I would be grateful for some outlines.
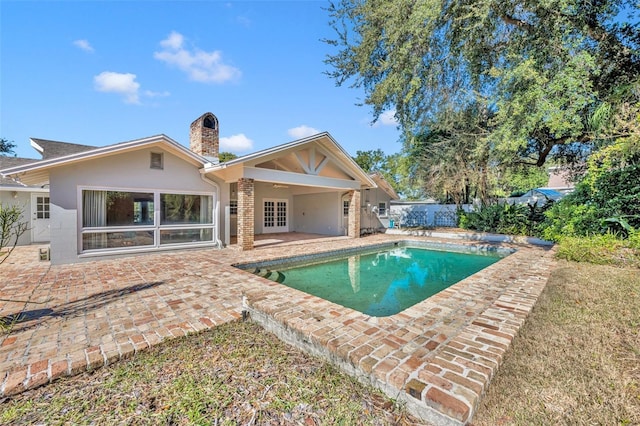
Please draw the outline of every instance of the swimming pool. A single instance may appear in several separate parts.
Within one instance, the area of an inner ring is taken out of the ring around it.
[[[328,253],[323,256],[311,258],[307,257],[287,259],[267,263],[240,265],[236,266],[285,285],[358,311],[370,316],[383,317],[396,314],[418,303],[498,261],[511,252],[494,250],[481,250],[471,253],[467,249],[458,247],[449,247],[452,251],[446,251],[425,247],[395,244],[393,245],[346,253]]]

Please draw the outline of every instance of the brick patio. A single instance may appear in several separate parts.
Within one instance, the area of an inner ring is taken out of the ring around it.
[[[169,338],[214,327],[225,322],[241,318],[243,310],[249,310],[251,317],[283,339],[330,360],[347,372],[381,389],[391,397],[405,401],[410,411],[434,423],[464,424],[469,421],[511,341],[524,321],[544,287],[553,265],[553,249],[529,245],[503,245],[517,248],[517,252],[442,292],[396,315],[383,318],[371,317],[234,268],[231,264],[257,261],[400,240],[430,238],[395,235],[378,235],[360,239],[340,237],[328,238],[293,234],[256,240],[256,249],[242,252],[233,246],[223,250],[208,249],[135,256],[70,265],[53,266],[38,259],[38,246],[20,247],[0,268],[0,298],[18,300],[22,302],[0,302],[0,317],[19,317],[9,333],[0,334],[0,395],[11,395],[46,383],[54,379],[116,362]],[[483,244],[457,239],[455,244]]]

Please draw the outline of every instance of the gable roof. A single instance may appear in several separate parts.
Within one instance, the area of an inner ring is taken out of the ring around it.
[[[381,173],[377,172],[373,172],[370,176],[379,188],[383,190],[389,196],[391,200],[398,200],[400,197],[394,189],[387,180],[383,177]]]
[[[39,161],[40,160],[25,158],[4,156],[0,155],[0,170],[13,167],[20,166]],[[0,186],[5,187],[23,187],[26,185],[23,185],[10,178],[5,178],[0,173]]]
[[[225,169],[233,168],[254,167],[260,163],[265,164],[270,161],[275,160],[282,155],[294,153],[308,146],[318,145],[324,153],[356,180],[366,187],[376,188],[376,184],[373,180],[334,139],[328,132],[322,132],[314,135],[279,145],[256,152],[221,163],[207,165],[204,170],[205,173],[211,173],[215,175],[223,175]],[[302,162],[298,157],[298,165],[305,167]]]
[[[87,150],[81,150],[59,157],[45,159],[26,164],[8,168],[0,171],[1,175],[18,179],[25,184],[33,184],[42,183],[48,181],[49,170],[53,168],[73,164],[91,159],[95,159],[136,150],[150,146],[156,146],[160,145],[169,151],[190,162],[198,167],[203,167],[208,164],[208,160],[194,153],[174,140],[162,134],[149,137],[123,142],[103,147],[91,147]],[[76,147],[84,147],[81,145],[76,145]]]
[[[44,160],[59,157],[86,151],[97,148],[94,146],[85,145],[35,138],[30,138],[31,146],[39,152]]]

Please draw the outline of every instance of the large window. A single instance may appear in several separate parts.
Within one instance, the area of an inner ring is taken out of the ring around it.
[[[211,197],[202,195],[172,194],[161,194],[161,224],[203,224],[212,223],[212,218]]]
[[[140,247],[157,247],[161,245],[205,243],[214,241],[213,199],[211,195],[197,194],[163,193],[158,191],[144,192],[97,190],[84,189],[82,193],[82,251],[120,249]]]

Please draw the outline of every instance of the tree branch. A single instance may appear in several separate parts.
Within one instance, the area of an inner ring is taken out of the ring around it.
[[[534,27],[530,24],[522,20],[518,19],[504,13],[501,17],[504,22],[510,25],[525,29],[525,30],[530,31],[534,29]]]

